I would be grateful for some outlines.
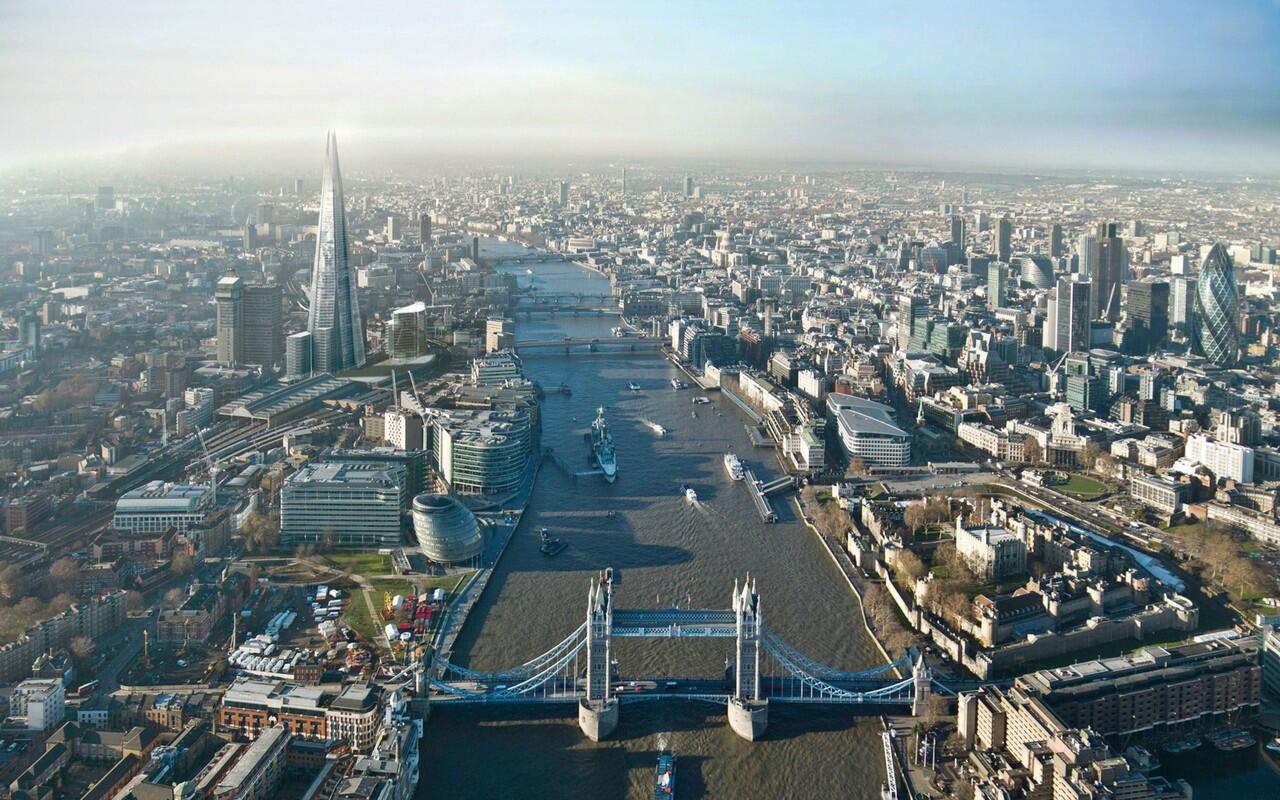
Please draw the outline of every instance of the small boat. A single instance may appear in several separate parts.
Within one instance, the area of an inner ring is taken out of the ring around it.
[[[611,509],[606,512],[606,517],[611,519],[618,517],[618,513],[615,509]]]
[[[559,393],[567,397],[572,395],[572,390],[570,386],[566,383],[562,383],[559,388]]]
[[[684,486],[683,488],[686,499],[690,504],[696,504],[698,501],[698,496],[695,490],[691,487]]]
[[[1161,766],[1160,762],[1150,750],[1141,745],[1133,745],[1125,749],[1124,756],[1135,770],[1144,774],[1156,771]]]
[[[531,268],[527,268],[526,270],[526,274],[529,275],[533,275],[534,273],[532,269]]]
[[[1225,753],[1234,752],[1251,748],[1257,744],[1256,739],[1245,729],[1230,729],[1216,733],[1209,738],[1215,749]]]
[[[1264,747],[1269,753],[1280,755],[1280,738],[1275,738],[1264,745]]]
[[[654,432],[658,436],[665,436],[667,432],[664,426],[650,420],[645,419],[641,421]]]
[[[695,419],[699,418],[697,416],[696,410],[692,410],[691,413],[691,418]]]
[[[664,749],[659,754],[654,783],[654,800],[672,800],[674,796],[676,757],[674,753]]]
[[[635,392],[639,392],[641,388],[638,384],[633,381],[628,382],[628,387],[630,391]]]
[[[1194,734],[1186,738],[1174,740],[1165,743],[1161,749],[1168,754],[1178,755],[1194,751],[1202,746],[1202,740]]]
[[[734,453],[727,453],[724,457],[724,463],[726,471],[730,478],[735,481],[740,481],[744,479],[744,470],[740,460]]]
[[[695,404],[702,405],[712,403],[711,399],[705,396],[697,396],[692,399],[692,402]]]
[[[678,391],[687,388],[687,384],[681,381],[676,378],[672,378],[670,382],[672,389]]]
[[[540,545],[539,550],[545,556],[551,557],[557,555],[565,549],[568,545],[550,534],[549,530],[544,526],[540,531]]]

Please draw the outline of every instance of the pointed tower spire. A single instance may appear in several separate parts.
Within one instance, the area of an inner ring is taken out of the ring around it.
[[[311,275],[308,331],[312,334],[313,372],[337,372],[361,366],[365,359],[364,328],[356,293],[356,284],[350,268],[343,190],[335,133],[329,130],[320,194],[315,256]]]

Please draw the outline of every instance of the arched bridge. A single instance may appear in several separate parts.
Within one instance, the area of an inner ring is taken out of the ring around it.
[[[434,666],[431,702],[470,703],[578,703],[580,728],[593,741],[610,735],[618,723],[619,703],[667,698],[694,699],[726,704],[731,728],[749,741],[760,737],[766,729],[769,703],[843,704],[875,715],[897,710],[920,714],[934,685],[931,674],[921,658],[914,663],[908,657],[864,671],[852,672],[824,665],[807,657],[764,626],[754,581],[734,586],[731,609],[615,609],[612,579],[608,570],[590,586],[586,621],[546,652],[518,666],[495,672],[476,671],[440,659]],[[620,638],[719,638],[733,641],[733,652],[725,678],[622,678],[610,652],[613,639]]]
[[[545,339],[517,340],[515,347],[517,351],[533,349],[560,348],[567,352],[584,349],[590,352],[596,352],[602,350],[645,351],[661,349],[662,340],[650,338],[628,337],[596,337],[592,338],[578,337],[565,337],[560,339]]]

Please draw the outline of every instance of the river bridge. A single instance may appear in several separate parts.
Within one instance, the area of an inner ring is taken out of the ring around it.
[[[580,729],[593,741],[608,737],[618,725],[620,703],[669,699],[692,699],[726,705],[730,728],[751,742],[765,734],[770,703],[842,705],[864,714],[921,713],[934,688],[950,693],[945,687],[937,686],[921,656],[913,663],[910,656],[857,673],[817,663],[785,642],[763,624],[760,599],[753,581],[733,585],[731,609],[615,609],[611,570],[606,570],[589,588],[586,621],[553,647],[523,664],[496,672],[476,671],[439,658],[430,670],[431,703],[474,704],[577,703]],[[624,638],[672,639],[715,638],[734,642],[724,678],[620,678],[612,654],[612,640]]]
[[[567,354],[575,351],[596,352],[607,350],[611,352],[625,351],[640,352],[659,351],[662,346],[662,340],[656,339],[632,337],[614,337],[610,338],[592,337],[565,337],[557,339],[518,340],[516,344],[516,351],[533,349],[560,348]]]

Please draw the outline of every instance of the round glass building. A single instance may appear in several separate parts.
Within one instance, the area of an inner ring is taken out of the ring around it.
[[[483,539],[477,520],[471,511],[458,500],[447,495],[424,493],[416,496],[412,504],[413,523],[416,537],[423,554],[434,562],[447,564],[465,562],[481,554],[483,550]]]

